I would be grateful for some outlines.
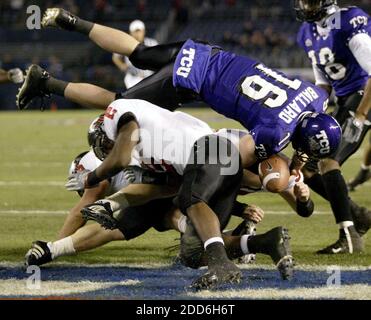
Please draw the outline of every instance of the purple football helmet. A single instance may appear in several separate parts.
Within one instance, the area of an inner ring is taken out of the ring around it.
[[[339,124],[332,116],[322,113],[308,113],[299,123],[295,130],[292,140],[292,144],[295,150],[303,153],[312,158],[323,159],[335,154],[339,147],[342,137],[342,131]]]

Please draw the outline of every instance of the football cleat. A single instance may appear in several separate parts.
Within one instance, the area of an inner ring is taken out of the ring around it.
[[[350,191],[355,191],[356,187],[357,187],[368,181],[371,177],[371,170],[367,169],[366,170],[362,169],[358,172],[358,173],[356,177],[347,184],[349,192]]]
[[[46,10],[44,14],[42,19],[41,24],[43,28],[51,27],[58,28],[70,31],[73,31],[75,28],[76,22],[77,24],[78,17],[67,11],[63,9],[59,8],[51,8]]]
[[[265,239],[267,245],[267,252],[271,257],[281,275],[282,279],[287,280],[293,276],[294,262],[291,250],[290,241],[289,243],[290,237],[288,233],[288,229],[282,227],[278,227],[269,231],[263,235]]]
[[[321,250],[317,251],[317,254],[348,254],[359,253],[363,251],[363,243],[362,239],[356,230],[354,226],[351,227],[340,229],[340,233],[339,238],[335,243]]]
[[[110,205],[108,201],[102,200],[94,203],[86,207],[81,210],[82,216],[85,221],[93,220],[100,224],[100,225],[106,229],[111,230],[117,229],[117,220],[113,216],[113,212]]]
[[[25,80],[23,84],[19,90],[16,99],[16,104],[19,110],[27,109],[32,100],[37,97],[45,97],[49,95],[44,88],[44,82],[50,78],[50,76],[48,72],[37,65],[31,65],[26,71],[26,75]]]
[[[197,290],[206,290],[215,289],[220,286],[224,284],[236,284],[240,283],[242,277],[242,273],[234,263],[230,261],[226,261],[224,264],[210,266],[208,271],[198,279],[192,283],[191,288]]]
[[[52,261],[52,257],[50,249],[47,243],[48,242],[39,241],[37,241],[32,243],[30,250],[26,253],[25,258],[25,265],[26,267],[31,266],[33,265],[40,266],[47,263]]]
[[[291,251],[290,242],[289,243],[290,238],[288,232],[288,230],[282,227],[277,227],[269,231],[264,234],[253,236],[248,240],[248,247],[250,241],[254,241],[255,245],[256,251],[257,252],[269,255],[277,267],[283,280],[287,280],[291,278],[293,274],[294,262]]]

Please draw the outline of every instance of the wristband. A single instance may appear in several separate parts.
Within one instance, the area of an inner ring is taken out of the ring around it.
[[[298,200],[296,202],[296,210],[298,215],[302,217],[308,218],[309,217],[313,214],[314,208],[314,204],[312,200],[310,199],[306,202],[302,202]]]
[[[96,187],[96,186],[103,180],[99,178],[96,173],[96,170],[95,170],[91,172],[90,172],[87,177],[85,184],[87,189]]]

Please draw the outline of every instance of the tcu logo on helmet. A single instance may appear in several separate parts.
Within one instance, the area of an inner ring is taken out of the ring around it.
[[[311,137],[309,140],[310,147],[312,151],[315,151],[315,153],[321,155],[325,155],[329,154],[330,150],[330,142],[325,130],[321,130],[319,134],[315,135],[315,137]]]
[[[181,76],[187,79],[191,71],[194,61],[196,50],[192,48],[189,49],[184,49],[182,53],[183,55],[182,60],[181,58],[180,65],[181,65],[177,70],[177,75]]]

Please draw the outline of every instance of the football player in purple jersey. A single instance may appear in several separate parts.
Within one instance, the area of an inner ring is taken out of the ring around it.
[[[371,212],[364,208],[355,208],[356,217],[352,217],[351,210],[352,204],[348,197],[347,187],[340,170],[341,165],[352,155],[357,151],[370,127],[371,112],[371,23],[369,15],[358,7],[339,8],[336,0],[295,0],[295,9],[298,20],[303,22],[297,37],[298,44],[305,50],[312,63],[316,84],[329,92],[335,90],[336,100],[336,108],[333,114],[343,128],[343,140],[339,149],[336,154],[321,162],[319,173],[317,162],[309,162],[305,168],[306,183],[315,191],[330,202],[340,231],[339,241],[317,252],[323,254],[351,253],[362,251],[362,245],[360,237],[371,227]]]

